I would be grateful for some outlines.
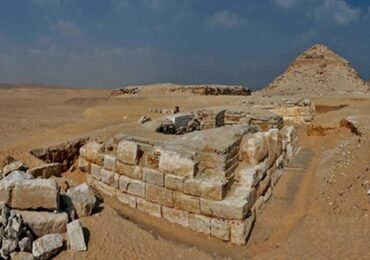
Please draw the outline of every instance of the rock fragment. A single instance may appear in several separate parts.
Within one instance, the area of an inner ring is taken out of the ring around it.
[[[59,234],[48,234],[34,241],[32,247],[32,253],[35,258],[43,260],[49,259],[54,256],[62,249],[63,245],[63,239],[61,235]]]
[[[88,249],[87,248],[84,236],[82,224],[80,220],[75,220],[73,221],[67,225],[67,230],[68,244],[70,249],[76,251],[85,251]]]
[[[72,214],[71,219],[74,219],[74,217],[78,217],[79,218],[89,216],[91,215],[96,203],[96,199],[93,190],[85,183],[69,189],[63,198],[63,201],[68,205],[73,207],[74,211]]]

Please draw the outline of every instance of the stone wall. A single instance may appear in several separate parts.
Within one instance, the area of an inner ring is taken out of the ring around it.
[[[171,140],[151,145],[150,142],[132,141],[141,139],[125,138],[119,140],[107,150],[104,142],[90,141],[80,149],[79,168],[89,173],[89,184],[109,196],[117,198],[122,203],[147,213],[151,215],[185,227],[197,232],[239,245],[244,245],[247,241],[257,216],[271,195],[274,186],[282,174],[285,163],[293,156],[297,149],[298,145],[294,127],[285,127],[281,129],[271,129],[265,132],[258,132],[256,127],[236,125],[217,128],[189,133]]]
[[[276,114],[282,116],[285,121],[291,121],[298,124],[311,122],[314,118],[315,106],[313,102],[310,99],[298,97],[273,97],[269,98],[266,98],[259,100],[254,99],[254,100],[245,101],[244,104],[251,107],[266,110]]]

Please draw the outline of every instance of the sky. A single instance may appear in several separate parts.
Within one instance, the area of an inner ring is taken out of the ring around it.
[[[364,79],[370,79],[370,2],[362,0],[181,0],[0,0],[0,83],[25,83],[110,88],[128,85],[167,82],[186,84],[216,83],[221,84],[242,84],[254,89],[261,89],[286,69],[288,63],[301,52],[316,43],[323,43],[350,61]]]

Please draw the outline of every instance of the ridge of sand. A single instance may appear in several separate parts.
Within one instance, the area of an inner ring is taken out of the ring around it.
[[[311,96],[325,96],[337,94],[343,94],[351,92],[365,92],[369,89],[366,83],[348,61],[331,50],[326,46],[321,44],[317,44],[300,54],[296,59],[291,62],[285,72],[279,76],[266,87],[262,92],[273,95],[295,95],[297,94]]]

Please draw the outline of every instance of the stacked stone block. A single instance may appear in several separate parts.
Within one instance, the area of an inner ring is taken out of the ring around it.
[[[112,150],[104,150],[105,145],[95,141],[91,141],[81,148],[79,163],[80,168],[89,172],[89,184],[109,196],[115,197],[122,203],[151,215],[185,227],[197,232],[239,245],[245,245],[253,227],[257,216],[272,193],[273,187],[282,174],[284,165],[295,152],[297,143],[294,128],[286,127],[281,130],[273,129],[266,132],[255,132],[255,128],[239,126],[232,126],[201,131],[187,134],[180,138],[150,146],[146,144],[123,139],[118,141],[117,148]]]

